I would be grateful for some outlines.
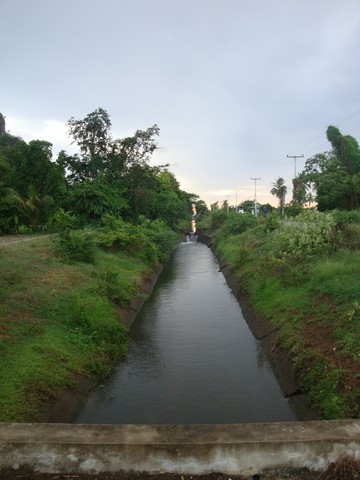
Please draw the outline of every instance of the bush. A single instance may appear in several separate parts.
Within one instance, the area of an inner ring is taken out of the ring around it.
[[[66,230],[54,240],[59,256],[60,254],[65,261],[75,261],[89,263],[94,263],[96,256],[96,247],[93,233],[85,230],[80,231],[70,230]]]
[[[108,215],[103,220],[103,226],[102,231],[98,234],[97,239],[101,247],[113,251],[123,251],[132,255],[139,255],[140,258],[149,263],[154,264],[159,261],[164,262],[172,250],[178,238],[177,234],[172,230],[161,220],[150,220],[140,215],[137,225],[130,224],[125,222],[120,219],[116,219]]]
[[[138,290],[138,287],[130,282],[119,277],[119,272],[109,269],[107,269],[98,275],[98,281],[97,292],[104,295],[113,302],[122,306],[128,306],[131,300],[136,294]]]
[[[265,230],[266,232],[270,232],[276,230],[280,225],[280,221],[279,214],[275,211],[272,212],[266,216],[265,225]]]
[[[155,247],[156,259],[162,262],[166,260],[173,249],[178,239],[178,235],[166,225],[164,221],[158,219],[151,221],[140,215],[138,228],[149,241],[147,246],[149,253],[153,251],[152,243]]]
[[[75,228],[79,223],[77,216],[69,212],[65,212],[61,207],[48,221],[47,226],[49,229],[57,231],[62,231]]]
[[[216,210],[218,211],[213,211],[211,214],[211,228],[218,228],[223,224],[226,219],[227,215],[227,212],[224,210]]]
[[[295,257],[310,257],[331,251],[334,247],[334,242],[336,235],[335,223],[332,214],[313,211],[308,211],[290,220],[283,221],[280,230],[274,233],[273,242],[273,247],[276,254],[282,256],[289,255]]]
[[[336,210],[332,212],[332,213],[336,226],[341,228],[342,227],[349,224],[360,224],[360,209],[356,209],[358,210],[346,211],[342,211]]]
[[[256,225],[257,221],[256,217],[250,213],[245,213],[241,214],[234,212],[230,212],[225,221],[224,226],[225,232],[229,234],[234,235],[242,233]]]

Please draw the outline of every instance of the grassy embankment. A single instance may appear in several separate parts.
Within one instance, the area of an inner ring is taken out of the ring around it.
[[[160,261],[164,261],[177,241],[177,234],[166,229],[160,222],[146,222],[138,228],[115,222],[98,232],[72,232],[61,236],[56,242],[47,238],[0,247],[0,369],[1,373],[0,390],[0,421],[35,421],[43,419],[44,409],[51,399],[66,388],[72,386],[80,376],[101,378],[107,376],[117,360],[126,353],[127,339],[126,327],[121,320],[121,312],[137,294],[142,283]]]
[[[246,215],[233,214],[227,217],[223,214],[214,215],[210,223],[200,223],[199,227],[207,227],[212,232],[218,253],[228,264],[253,308],[271,323],[278,330],[280,347],[291,351],[301,386],[308,394],[312,405],[327,419],[342,418],[359,418],[360,411],[360,212],[323,214],[311,212],[294,219],[281,220],[274,216],[259,218],[258,222]]]

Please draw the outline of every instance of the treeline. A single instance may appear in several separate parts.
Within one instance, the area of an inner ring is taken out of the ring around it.
[[[138,129],[133,136],[121,139],[113,139],[111,132],[111,120],[106,110],[99,108],[79,121],[72,117],[67,123],[70,135],[79,149],[79,153],[70,155],[64,151],[60,152],[56,159],[52,159],[52,144],[43,140],[33,140],[28,143],[19,138],[6,133],[4,118],[0,113],[0,207],[0,234],[31,232],[46,228],[61,228],[65,226],[80,227],[91,224],[98,225],[106,215],[132,223],[136,223],[140,217],[152,220],[159,220],[172,227],[191,213],[191,203],[199,203],[199,208],[205,204],[196,195],[183,191],[175,177],[168,169],[169,165],[151,166],[149,162],[153,153],[158,147],[156,140],[160,132],[159,128],[156,124],[144,131]]]
[[[357,140],[349,135],[343,135],[336,126],[328,126],[326,133],[327,138],[331,145],[331,150],[317,154],[307,160],[303,171],[292,180],[293,185],[292,200],[285,205],[285,198],[287,191],[284,178],[278,177],[274,183],[270,193],[279,199],[279,208],[282,213],[298,214],[304,206],[310,206],[316,204],[319,211],[342,210],[353,210],[359,208],[360,190],[360,149]]]

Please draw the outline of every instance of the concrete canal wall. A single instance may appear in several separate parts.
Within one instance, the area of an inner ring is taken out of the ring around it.
[[[160,472],[171,472],[189,474],[203,474],[211,472],[220,472],[228,474],[241,474],[251,476],[267,469],[278,468],[308,468],[319,471],[342,455],[348,455],[360,459],[360,420],[324,421],[229,425],[83,425],[61,424],[0,424],[0,471],[25,469],[53,474],[133,471],[153,473]]]

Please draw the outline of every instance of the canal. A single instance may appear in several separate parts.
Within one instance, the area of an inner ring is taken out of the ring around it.
[[[244,319],[239,305],[230,290],[211,250],[201,243],[179,243],[170,261],[164,269],[152,294],[130,328],[131,341],[126,359],[120,362],[110,378],[89,398],[75,419],[75,423],[146,424],[200,424],[292,421],[298,420],[288,400],[284,398],[274,375],[257,342],[251,333]]]

